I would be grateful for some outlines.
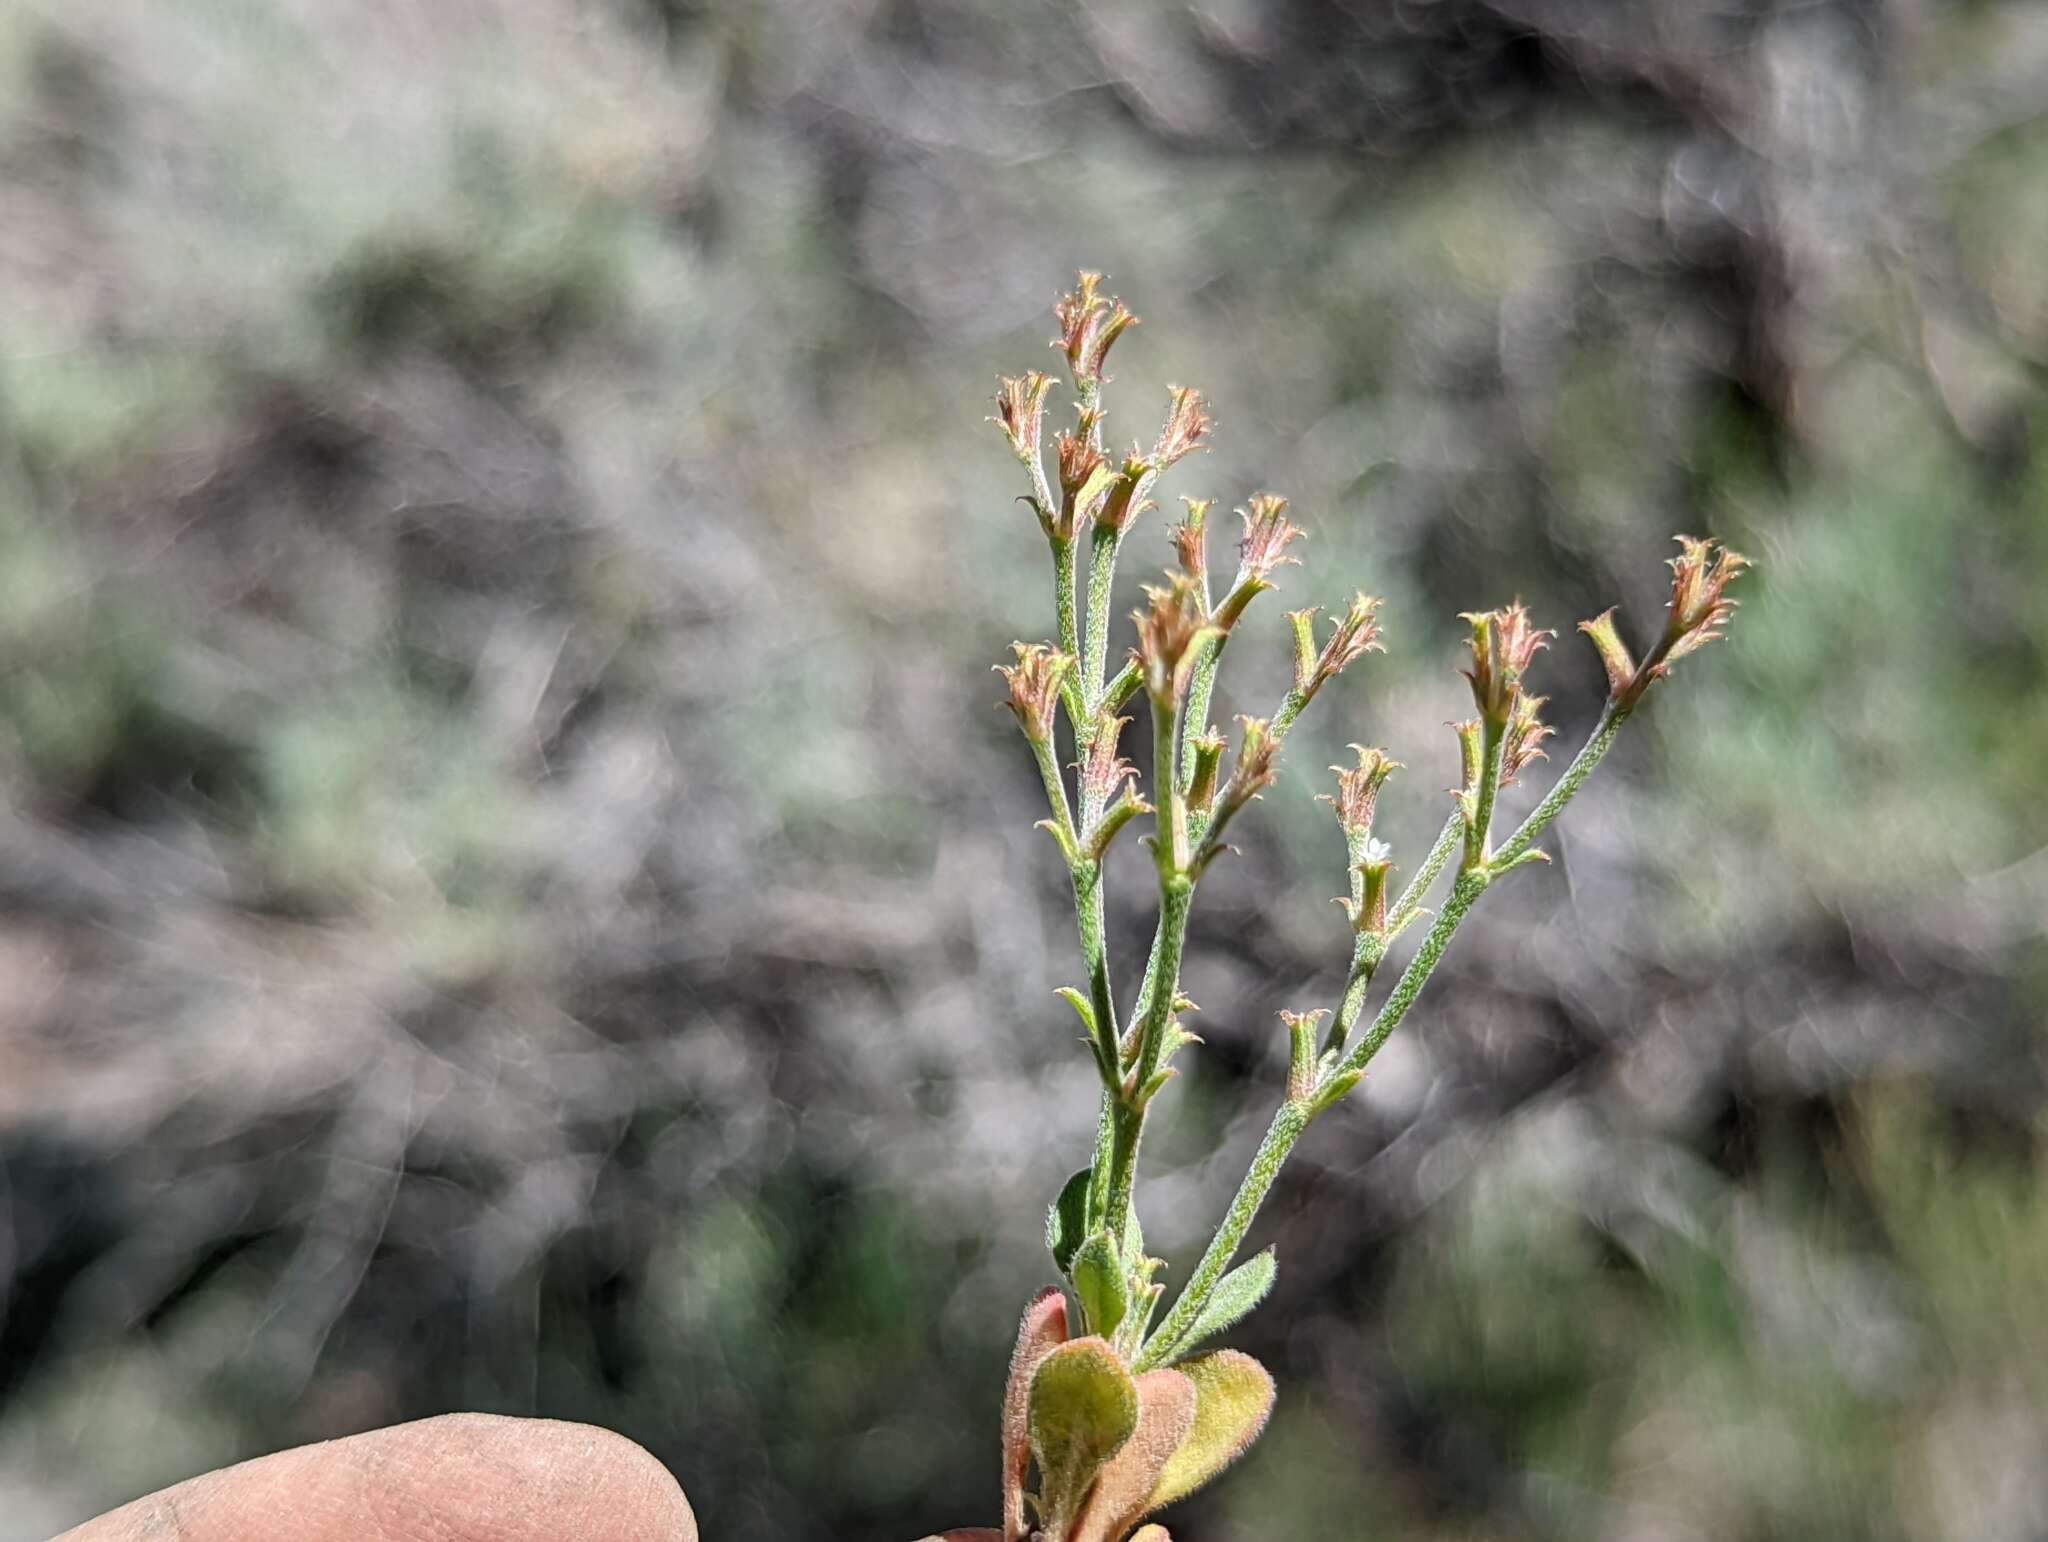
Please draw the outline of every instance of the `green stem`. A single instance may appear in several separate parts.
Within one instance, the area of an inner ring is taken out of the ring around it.
[[[1494,866],[1503,867],[1521,858],[1583,785],[1611,749],[1633,708],[1610,703],[1596,729],[1551,790],[1495,854]]]
[[[1039,769],[1062,847],[1069,853],[1070,866],[1079,848],[1079,840],[1064,781],[1055,756],[1053,740],[1032,740],[1033,755]]]
[[[1055,592],[1059,645],[1062,652],[1078,662],[1080,655],[1076,600],[1078,569],[1078,550],[1075,540],[1054,537],[1050,539],[1055,577]],[[1084,749],[1093,740],[1095,720],[1087,714],[1085,697],[1078,679],[1071,671],[1062,686],[1061,694],[1078,746]]]
[[[1129,659],[1104,688],[1098,707],[1100,713],[1116,714],[1138,688],[1143,674],[1135,659]]]
[[[1351,964],[1338,1010],[1324,1041],[1324,1054],[1341,1054],[1352,1030],[1361,1014],[1372,980],[1386,953],[1383,940],[1370,934],[1359,934],[1355,941]]]
[[[1454,808],[1421,866],[1404,888],[1389,913],[1388,930],[1390,935],[1396,935],[1413,919],[1429,889],[1462,843],[1464,823],[1461,813]]]
[[[1114,572],[1121,539],[1119,533],[1105,525],[1095,524],[1090,529],[1091,557],[1087,599],[1088,615],[1082,655],[1082,685],[1091,719],[1105,698],[1104,681],[1111,618]]]
[[[1483,869],[1461,873],[1415,955],[1411,958],[1366,1034],[1338,1064],[1337,1074],[1363,1069],[1416,1000],[1465,916],[1491,880]]]
[[[1279,1108],[1225,1217],[1209,1247],[1174,1306],[1148,1340],[1131,1366],[1138,1374],[1164,1364],[1195,1321],[1229,1265],[1292,1148],[1312,1119],[1309,1107],[1290,1100]]]
[[[1113,1117],[1113,1138],[1109,1179],[1106,1188],[1105,1223],[1121,1245],[1128,1224],[1138,1151],[1150,1096],[1147,1085],[1157,1072],[1172,1012],[1194,884],[1183,873],[1162,878],[1161,945],[1154,996],[1142,1023],[1135,1067],[1127,1077]]]
[[[1096,1041],[1107,1067],[1117,1066],[1117,1024],[1108,961],[1105,920],[1102,864],[1093,860],[1075,866],[1073,880],[1080,940],[1088,976],[1090,1008],[1095,1020]]]
[[[1212,642],[1205,644],[1194,674],[1183,720],[1181,749],[1180,786],[1184,792],[1191,786],[1194,773],[1194,762],[1191,741],[1206,732],[1216,677],[1230,634],[1227,630]],[[1199,590],[1204,616],[1212,616],[1210,585],[1205,562],[1199,578]]]
[[[1465,834],[1465,871],[1483,870],[1489,861],[1487,842],[1501,777],[1507,724],[1489,717],[1482,720],[1483,736],[1479,783],[1474,801],[1474,814]]]
[[[1629,711],[1610,705],[1595,731],[1548,794],[1485,868],[1462,872],[1415,956],[1411,959],[1367,1033],[1324,1080],[1323,1086],[1362,1071],[1414,1004],[1468,912],[1491,881],[1491,875],[1518,860],[1565,807],[1611,748]],[[1280,1107],[1227,1213],[1176,1303],[1135,1360],[1133,1370],[1144,1371],[1167,1361],[1206,1305],[1209,1296],[1229,1267],[1293,1146],[1320,1108],[1290,1099]],[[1401,902],[1406,905],[1417,888],[1413,883]]]
[[[1312,699],[1313,693],[1291,688],[1272,718],[1269,727],[1269,733],[1276,743],[1284,738],[1294,722]]]

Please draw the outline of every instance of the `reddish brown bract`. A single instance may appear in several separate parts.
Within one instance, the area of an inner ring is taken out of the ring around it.
[[[1360,763],[1354,768],[1331,767],[1339,773],[1339,792],[1334,798],[1325,796],[1323,801],[1331,802],[1346,833],[1360,835],[1369,834],[1372,827],[1379,791],[1400,763],[1393,761],[1381,749],[1352,745]]]
[[[1017,664],[993,666],[1004,676],[1010,690],[1007,703],[1026,735],[1035,745],[1052,740],[1061,687],[1076,661],[1048,645],[1013,643]]]
[[[1119,299],[1105,299],[1099,292],[1102,274],[1084,271],[1079,274],[1077,288],[1057,301],[1054,314],[1061,331],[1051,344],[1064,352],[1072,375],[1078,385],[1091,386],[1102,380],[1102,368],[1109,350],[1121,333],[1138,321]]]
[[[1206,447],[1204,441],[1215,424],[1199,392],[1191,388],[1171,386],[1169,413],[1151,459],[1162,470],[1174,464],[1196,448]]]

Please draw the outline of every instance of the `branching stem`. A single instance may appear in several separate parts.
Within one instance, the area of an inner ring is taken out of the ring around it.
[[[1611,705],[1591,736],[1554,787],[1487,865],[1462,871],[1418,951],[1407,965],[1367,1032],[1322,1080],[1320,1086],[1342,1096],[1342,1079],[1361,1072],[1415,1003],[1466,915],[1496,875],[1520,858],[1579,790],[1610,749],[1628,713]],[[1211,1293],[1230,1266],[1289,1153],[1311,1121],[1330,1102],[1290,1099],[1279,1108],[1221,1224],[1177,1301],[1147,1341],[1133,1365],[1139,1372],[1166,1362],[1198,1318]],[[1413,882],[1401,902],[1406,907],[1418,888]]]

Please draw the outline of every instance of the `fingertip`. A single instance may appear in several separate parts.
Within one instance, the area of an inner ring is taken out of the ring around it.
[[[426,1536],[441,1542],[699,1542],[693,1513],[675,1477],[646,1449],[614,1432],[583,1424],[458,1413],[286,1451],[188,1481],[88,1522],[60,1542],[142,1542],[167,1535],[196,1542],[416,1542]]]
[[[455,1509],[493,1518],[499,1529],[484,1533],[529,1542],[699,1542],[694,1514],[677,1480],[649,1450],[615,1431],[581,1423],[464,1413],[443,1416],[384,1432],[405,1454],[441,1501]],[[405,1483],[385,1487],[402,1495]]]

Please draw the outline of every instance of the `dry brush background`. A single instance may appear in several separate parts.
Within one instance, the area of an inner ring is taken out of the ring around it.
[[[1148,1151],[1147,1237],[1184,1270],[1279,1092],[1282,1008],[1327,1004],[1342,975],[1341,840],[1315,794],[1346,740],[1384,743],[1412,768],[1392,792],[1396,860],[1416,861],[1454,773],[1456,612],[1522,595],[1554,627],[1618,600],[1642,636],[1674,529],[1721,536],[1761,560],[1733,641],[1691,662],[1559,832],[1557,865],[1502,889],[1351,1105],[1316,1129],[1253,1240],[1280,1243],[1281,1285],[1241,1337],[1281,1378],[1277,1424],[1242,1470],[1169,1520],[1188,1538],[2028,1539],[2048,1530],[2048,1187],[2044,1187],[2048,696],[2048,14],[2022,0],[1209,0],[1197,5],[944,0],[23,0],[0,18],[0,1534],[25,1541],[205,1464],[455,1406],[587,1418],[621,1428],[670,1462],[713,1538],[891,1537],[993,1517],[995,1406],[1015,1310],[1044,1279],[1042,1207],[1088,1145],[1093,1075],[1052,988],[1078,978],[1062,879],[989,664],[1050,626],[1041,543],[987,410],[997,371],[1046,364],[1047,305],[1077,265],[1102,266],[1145,321],[1117,353],[1111,430],[1145,433],[1171,380],[1205,388],[1222,428],[1167,492],[1286,491],[1313,535],[1288,606],[1381,592],[1392,644],[1322,700],[1196,914],[1190,980],[1205,1036]],[[1285,668],[1277,604],[1238,646],[1232,711],[1262,709]],[[1543,668],[1567,742],[1597,711],[1598,665],[1569,637]],[[1113,930],[1130,968],[1150,924],[1135,851]],[[1132,539],[1129,585],[1169,559],[1161,525]]]

